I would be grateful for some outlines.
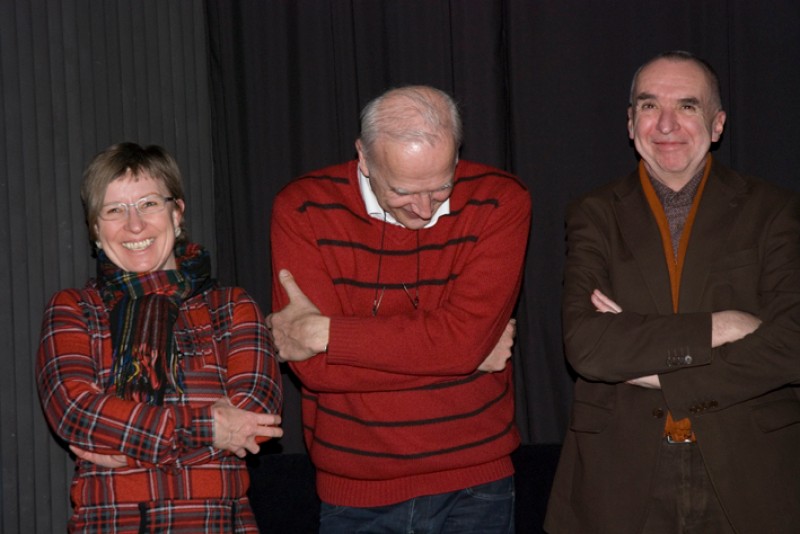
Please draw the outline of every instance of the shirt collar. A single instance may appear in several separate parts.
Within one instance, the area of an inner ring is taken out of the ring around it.
[[[380,205],[377,198],[372,189],[368,178],[358,169],[359,186],[367,213],[372,217],[379,220],[399,226],[403,226],[389,213],[384,210]],[[424,228],[429,228],[435,225],[439,218],[450,213],[450,197],[442,203],[433,215],[430,221],[426,224]]]
[[[678,205],[685,204],[691,204],[697,191],[704,174],[705,166],[703,166],[690,180],[685,186],[678,191],[673,190],[658,180],[648,175],[658,198],[662,205],[666,206],[668,204]]]

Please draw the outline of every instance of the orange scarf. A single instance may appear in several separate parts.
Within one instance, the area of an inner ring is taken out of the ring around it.
[[[710,172],[712,157],[708,154],[703,176],[694,197],[691,208],[686,220],[681,234],[677,257],[675,257],[668,221],[663,207],[652,185],[643,161],[639,163],[639,178],[647,201],[656,221],[661,237],[670,280],[673,311],[677,314],[679,307],[679,293],[681,276],[691,231],[699,205],[701,197]],[[681,441],[688,438],[695,442],[695,436],[691,429],[690,419],[686,418],[676,421],[672,418],[672,414],[668,412],[664,436],[670,435],[674,440]]]

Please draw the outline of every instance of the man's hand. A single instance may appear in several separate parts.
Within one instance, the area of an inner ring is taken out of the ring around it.
[[[761,325],[761,320],[754,316],[748,313],[735,310],[727,310],[712,313],[712,348],[736,341],[755,331]]]
[[[590,299],[592,303],[596,308],[597,311],[603,313],[620,313],[623,309],[611,299],[602,293],[599,289],[595,289],[592,293]]]
[[[306,360],[326,350],[329,336],[330,319],[322,315],[317,307],[302,292],[289,271],[284,269],[280,271],[279,276],[280,281],[289,298],[289,304],[278,312],[270,314],[267,318],[266,325],[271,329],[278,354],[279,361],[301,361]]]
[[[600,290],[596,289],[592,292],[590,299],[592,303],[596,308],[598,312],[605,313],[618,313],[622,312],[622,308],[614,301],[605,295]],[[659,375],[648,375],[626,381],[628,384],[649,389],[661,389]]]
[[[513,345],[516,332],[516,320],[513,318],[508,322],[500,339],[496,345],[490,353],[477,369],[478,371],[489,372],[495,372],[502,371],[505,367],[512,354],[511,349]]]
[[[105,454],[87,451],[74,445],[69,445],[70,450],[79,458],[102,467],[111,468],[127,467],[127,456],[123,454]]]
[[[654,374],[636,378],[626,381],[628,384],[648,389],[661,389],[660,380],[658,375]]]
[[[281,420],[280,415],[257,413],[244,410],[234,407],[227,397],[221,397],[212,405],[211,410],[214,420],[214,435],[213,446],[219,449],[228,450],[242,459],[248,451],[256,454],[259,450],[259,443],[274,437],[281,437],[284,431],[279,427]]]

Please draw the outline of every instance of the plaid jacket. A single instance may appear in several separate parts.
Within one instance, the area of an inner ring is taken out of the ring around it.
[[[84,290],[70,289],[55,293],[45,311],[37,363],[37,385],[45,416],[57,436],[70,444],[95,452],[126,455],[129,460],[126,468],[108,469],[78,459],[71,490],[74,512],[69,529],[106,532],[130,529],[185,531],[233,531],[257,531],[245,494],[250,483],[245,462],[228,452],[213,448],[213,420],[209,405],[225,394],[236,407],[253,411],[275,413],[281,410],[282,396],[279,370],[273,355],[272,342],[257,304],[240,288],[216,288],[187,300],[181,305],[174,332],[178,349],[183,356],[185,395],[167,394],[163,406],[153,406],[120,399],[108,391],[113,354],[107,309],[93,280]]]

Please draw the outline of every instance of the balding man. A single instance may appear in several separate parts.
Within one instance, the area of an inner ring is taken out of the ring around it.
[[[800,211],[798,195],[735,172],[712,159],[709,149],[721,136],[727,118],[721,104],[718,78],[708,63],[685,51],[663,52],[643,65],[633,77],[627,127],[641,160],[637,171],[580,199],[567,211],[568,253],[564,281],[563,316],[566,356],[578,375],[572,415],[548,507],[545,529],[553,534],[724,533],[800,533],[800,402],[796,387],[800,380]]]
[[[511,365],[507,365],[514,333],[512,314],[519,291],[530,220],[530,197],[525,185],[507,172],[458,159],[462,125],[456,104],[446,93],[430,87],[412,86],[391,90],[369,103],[362,112],[356,160],[305,175],[290,183],[276,198],[272,220],[273,296],[273,313],[268,319],[281,359],[288,361],[303,384],[303,422],[306,443],[317,472],[317,489],[322,501],[321,528],[322,533],[385,532],[512,532],[514,527],[514,484],[510,454],[520,442],[515,426]]]

